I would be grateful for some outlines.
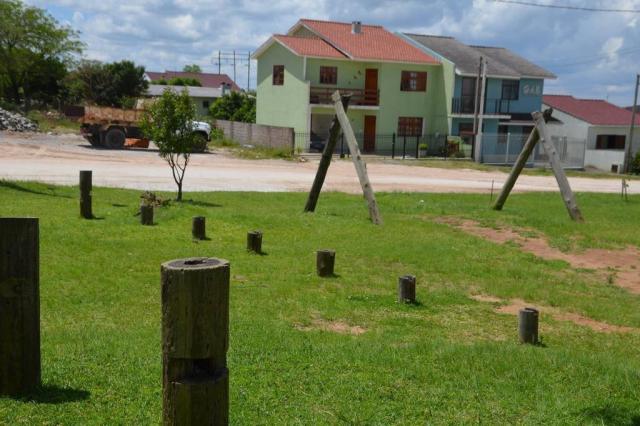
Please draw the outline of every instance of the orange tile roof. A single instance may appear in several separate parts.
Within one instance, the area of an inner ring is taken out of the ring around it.
[[[437,64],[438,60],[420,50],[394,34],[386,30],[382,26],[368,25],[361,25],[361,34],[352,34],[352,23],[347,23],[301,19],[294,29],[300,24],[304,25],[353,59],[362,60],[380,60],[384,61]]]
[[[348,57],[325,41],[319,38],[298,37],[281,35],[273,35],[274,38],[282,43],[299,55],[304,56],[311,56],[327,58],[339,58],[344,59]]]

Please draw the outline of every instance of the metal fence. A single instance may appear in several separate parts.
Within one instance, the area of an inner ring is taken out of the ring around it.
[[[482,154],[481,161],[486,164],[507,165],[512,165],[516,160],[528,138],[529,134],[484,134],[482,140]],[[560,158],[562,164],[564,168],[572,168],[579,169],[584,167],[584,162],[586,150],[586,140],[563,137],[552,137],[552,142],[555,146]],[[537,144],[527,164],[534,167],[545,167],[549,165],[549,161],[542,144]]]

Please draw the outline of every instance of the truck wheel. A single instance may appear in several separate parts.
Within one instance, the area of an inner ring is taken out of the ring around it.
[[[125,142],[126,136],[123,130],[116,127],[111,127],[106,133],[104,137],[104,144],[106,148],[115,149],[119,149],[123,147]]]
[[[193,151],[196,153],[202,153],[206,151],[208,144],[207,138],[206,135],[200,132],[196,132],[194,136],[195,136],[195,140],[194,147]]]
[[[102,146],[99,135],[92,134],[86,138],[93,147],[98,147]]]

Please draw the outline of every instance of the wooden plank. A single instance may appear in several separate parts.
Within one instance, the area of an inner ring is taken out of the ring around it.
[[[314,212],[317,204],[322,187],[328,171],[341,129],[340,124],[337,118],[334,118],[330,131],[329,138],[324,148],[323,152],[314,181],[311,188],[304,210],[306,212]],[[341,104],[346,112],[351,97],[350,93],[341,96]]]
[[[336,116],[339,122],[348,145],[350,152],[363,192],[368,204],[370,217],[373,223],[377,225],[382,225],[382,220],[378,208],[374,193],[370,183],[366,169],[366,165],[361,156],[354,133],[342,104],[340,92],[336,91],[332,96],[334,103],[334,107],[336,111]]]
[[[519,176],[539,139],[539,135],[537,129],[534,127],[516,161],[503,187],[499,196],[494,204],[493,209],[496,210],[502,210],[503,207]]]
[[[574,195],[562,166],[558,153],[549,136],[543,113],[535,112],[532,115],[537,129],[540,136],[540,141],[548,157],[557,182],[560,189],[561,195],[570,216],[573,220],[582,222],[584,220],[578,206]]]

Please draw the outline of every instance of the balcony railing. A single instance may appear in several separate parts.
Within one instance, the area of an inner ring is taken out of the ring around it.
[[[475,110],[475,96],[463,96],[452,99],[452,113],[457,114],[474,114]],[[485,100],[485,109],[484,114],[493,115],[506,114],[510,113],[511,101],[506,99],[493,99],[489,98]]]
[[[379,105],[379,90],[358,89],[346,88],[335,88],[311,87],[310,92],[310,104],[333,104],[331,97],[336,90],[339,90],[342,94],[351,93],[350,105],[371,106],[375,106]]]

